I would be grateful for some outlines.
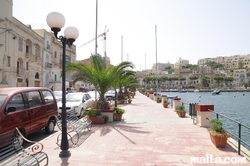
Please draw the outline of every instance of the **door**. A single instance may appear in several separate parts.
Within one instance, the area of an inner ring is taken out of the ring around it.
[[[15,129],[15,127],[21,128],[25,128],[26,132],[29,132],[30,130],[30,114],[29,110],[25,104],[24,101],[24,96],[20,93],[14,95],[13,96],[8,102],[5,108],[6,111],[10,111],[6,114],[3,114],[2,120],[3,128],[6,132],[7,131]]]
[[[36,87],[40,87],[40,81],[36,81],[34,82],[35,86]]]
[[[42,109],[42,99],[40,94],[38,90],[35,90],[31,91],[25,92],[25,94],[27,97],[29,107],[28,109],[30,113],[30,131],[33,132],[34,132],[43,128],[45,124],[44,124],[46,120],[44,120],[45,110]]]

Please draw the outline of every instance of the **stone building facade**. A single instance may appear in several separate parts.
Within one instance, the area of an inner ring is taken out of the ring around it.
[[[48,87],[53,86],[55,90],[61,90],[61,71],[62,50],[62,46],[61,42],[57,41],[53,34],[43,29],[33,30],[30,25],[25,25],[18,20],[12,16],[12,7],[13,3],[12,0],[1,0],[0,3],[0,87],[30,87],[34,86],[39,87]],[[76,46],[74,45],[70,48],[66,48],[66,59],[67,63],[74,63],[76,60]],[[66,73],[66,87],[72,86],[72,80],[70,80],[71,73]]]

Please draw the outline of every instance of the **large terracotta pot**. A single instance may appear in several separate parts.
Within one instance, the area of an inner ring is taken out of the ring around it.
[[[116,114],[116,121],[121,121],[122,117],[122,114]]]
[[[104,119],[100,119],[99,117],[95,116],[89,116],[89,118],[92,122],[92,124],[104,124],[105,123]]]
[[[179,111],[177,112],[179,117],[185,117],[186,113],[186,111]]]
[[[163,103],[163,107],[166,108],[168,108],[168,103]]]
[[[124,104],[124,100],[119,100],[119,102],[118,100],[119,104]]]
[[[212,135],[210,132],[210,138],[213,144],[218,148],[225,148],[227,143],[227,137]]]

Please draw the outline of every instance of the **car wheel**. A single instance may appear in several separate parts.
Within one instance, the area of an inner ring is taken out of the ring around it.
[[[50,134],[54,132],[55,125],[54,124],[54,120],[50,119],[48,122],[47,126],[45,128],[45,132],[48,134]]]
[[[18,132],[16,136],[18,137],[16,137],[17,139],[21,146],[22,144],[23,146],[24,140],[20,134],[19,136]],[[23,136],[25,136],[25,134],[21,131],[20,131]]]

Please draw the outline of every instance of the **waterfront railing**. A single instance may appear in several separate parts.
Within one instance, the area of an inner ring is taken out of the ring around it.
[[[232,132],[228,130],[226,126],[225,129],[225,130],[230,133],[231,133],[233,139],[236,140],[237,144],[237,151],[238,155],[241,155],[242,150],[241,147],[247,147],[248,151],[250,148],[250,144],[247,142],[246,141],[247,137],[242,138],[243,132],[244,130],[246,134],[248,134],[250,130],[250,126],[245,125],[247,124],[242,124],[242,123],[235,120],[223,114],[212,110],[207,110],[212,112],[214,117],[217,119],[224,118],[231,124],[233,123],[237,125],[233,125],[236,132]],[[196,124],[196,114],[195,105],[198,103],[189,103],[189,115],[193,121],[194,124]],[[182,105],[187,105],[187,103],[182,103]],[[249,155],[248,153],[247,155]]]
[[[208,110],[211,111],[212,111],[213,115],[214,113],[216,117],[216,119],[222,118],[226,118],[225,119],[229,120],[229,122],[232,122],[237,125],[237,128],[238,132],[236,133],[231,132],[226,129],[227,128],[225,128],[227,132],[230,132],[232,134],[232,138],[236,140],[237,140],[238,144],[237,149],[238,147],[238,153],[240,156],[241,152],[241,146],[244,145],[242,146],[247,146],[249,150],[250,146],[250,144],[246,142],[245,138],[242,137],[242,132],[244,129],[250,131],[250,126],[248,126],[244,124],[226,116],[221,113],[216,112],[212,110]],[[235,126],[234,124],[233,126]]]

